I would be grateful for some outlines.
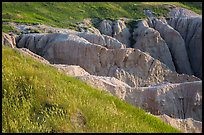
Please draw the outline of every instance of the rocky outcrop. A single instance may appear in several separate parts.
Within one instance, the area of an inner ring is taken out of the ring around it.
[[[2,45],[9,46],[9,47],[14,48],[16,46],[15,37],[14,35],[10,35],[3,32],[2,33]]]
[[[168,24],[172,26],[176,31],[178,31],[184,40],[185,41],[185,45],[189,59],[192,70],[194,75],[199,76],[197,77],[202,78],[202,17],[191,17],[189,18],[173,18],[168,20]]]
[[[130,103],[136,106],[139,106],[144,109],[150,111],[150,113],[157,115],[161,114],[165,114],[174,118],[181,118],[183,119],[188,118],[192,118],[199,121],[202,121],[202,81],[193,81],[195,82],[190,82],[174,84],[167,83],[146,87],[135,88],[130,91],[130,92],[126,91],[126,96],[125,100],[129,103]]]
[[[140,28],[135,29],[135,33],[130,33],[135,26],[131,27],[131,31],[126,27],[124,19],[122,19],[115,21],[105,20],[101,21],[97,21],[97,23],[100,23],[99,28],[100,32],[93,27],[90,19],[83,22],[83,26],[87,26],[87,28],[95,29],[92,33],[87,30],[87,32],[77,32],[72,30],[66,29],[54,28],[49,26],[43,25],[32,25],[27,26],[22,24],[12,23],[8,23],[23,31],[23,33],[28,33],[29,29],[38,29],[45,32],[71,34],[84,38],[90,42],[96,44],[104,46],[109,49],[118,48],[123,48],[133,46],[132,39],[137,40],[136,44],[137,48],[143,51],[147,52],[153,57],[159,60],[163,63],[167,65],[172,71],[176,71],[181,74],[183,73],[191,75],[192,74],[202,79],[202,41],[202,16],[200,16],[183,9],[181,10],[177,7],[171,7],[173,14],[173,10],[178,11],[180,15],[176,13],[171,16],[176,18],[167,18],[167,21],[165,18],[155,19],[153,15],[149,19],[149,21],[143,20],[143,27],[141,24]],[[148,33],[146,36],[151,33],[148,38],[143,36],[144,32]],[[141,47],[144,41],[146,47]],[[149,10],[145,10],[145,12],[150,12]],[[168,47],[170,50],[164,49]],[[143,31],[138,30],[143,28]],[[114,47],[111,45],[117,45]],[[130,45],[130,40],[132,41]]]
[[[181,83],[175,84],[167,83],[163,83],[152,86],[146,87],[140,87],[134,88],[119,80],[114,77],[99,76],[91,75],[84,71],[81,67],[75,66],[66,66],[64,65],[62,69],[60,64],[60,69],[64,72],[69,75],[76,76],[81,80],[85,81],[85,82],[94,87],[102,89],[123,100],[135,106],[140,107],[145,110],[150,112],[150,113],[155,115],[166,114],[174,118],[186,119],[187,118],[192,118],[199,121],[202,121],[202,82],[200,81]],[[59,68],[59,66],[56,67]]]
[[[29,49],[35,53],[39,54],[52,63],[59,64],[79,65],[91,74],[96,75],[114,77],[126,83],[131,86],[147,86],[151,84],[155,84],[160,83],[164,81],[173,82],[177,82],[194,81],[199,79],[195,77],[186,75],[180,75],[175,72],[170,71],[166,66],[153,58],[147,54],[137,49],[128,48],[120,49],[108,49],[100,45],[91,43],[84,39],[75,35],[69,34],[49,34],[41,35],[32,34],[26,35],[17,38],[17,47],[25,47]]]
[[[106,35],[111,36],[113,35],[112,25],[113,25],[112,21],[108,20],[104,20],[100,23],[99,28],[99,30],[101,33]]]
[[[86,18],[88,19],[85,19],[81,22],[78,24],[78,29],[79,27],[80,32],[85,32],[94,34],[99,35],[101,35],[100,31],[93,26],[93,23],[94,19]]]
[[[105,47],[109,49],[120,48],[126,48],[126,45],[123,44],[116,39],[112,37],[105,35],[103,35],[103,36],[105,40],[106,46],[108,47]]]
[[[191,75],[192,73],[191,67],[189,61],[189,60],[186,49],[184,40],[183,39],[179,33],[166,23],[163,22],[163,21],[156,19],[154,19],[152,20],[153,28],[159,32],[161,36],[165,41],[167,44],[171,53],[172,58],[175,66],[178,73],[183,73]]]
[[[124,44],[128,47],[130,47],[130,41],[129,39],[131,35],[128,28],[126,27],[125,22],[120,20],[116,20],[114,23],[113,28],[113,37],[117,39],[122,43]]]
[[[51,65],[55,67],[60,71],[61,71],[67,75],[78,77],[80,76],[84,76],[91,75],[89,73],[79,66],[75,65],[69,65],[57,64],[53,64]]]
[[[131,35],[128,28],[126,27],[125,22],[121,20],[117,20],[113,22],[109,20],[104,20],[100,23],[99,28],[99,29],[102,34],[114,37],[116,39],[127,46],[128,47],[130,47],[130,41],[129,39]]]
[[[131,87],[125,83],[113,77],[99,76],[91,75],[82,68],[80,66],[72,65],[50,64],[64,73],[68,75],[74,76],[81,80],[85,81],[85,82],[94,87],[99,88],[106,91],[111,94],[135,106],[140,107],[151,113],[156,115],[160,114],[158,118],[162,119],[163,121],[180,130],[188,133],[201,132],[202,130],[202,114],[202,81],[189,82],[183,83],[174,84],[168,83],[163,83],[155,85],[152,85],[148,87]],[[33,57],[32,53],[27,49],[18,49],[32,56]],[[170,115],[168,116],[164,114]]]
[[[106,43],[104,37],[102,35],[98,35],[90,33],[81,32],[76,35],[85,39],[91,43],[98,44],[104,46],[106,46]]]
[[[99,35],[101,34],[99,30],[94,27],[89,27],[87,30],[88,33],[91,33]]]
[[[136,43],[134,44],[134,48],[140,49],[142,51],[147,52],[153,57],[159,60],[166,65],[173,71],[175,71],[175,67],[173,61],[172,62],[172,57],[168,47],[164,40],[162,39],[159,33],[159,32],[154,29],[149,27],[148,23],[144,20],[139,22],[138,21],[137,27],[134,31],[133,35],[135,40],[136,40]]]
[[[90,33],[83,33],[85,32],[76,34],[77,35],[80,37],[81,37],[85,39],[91,43],[92,43],[104,46],[107,48],[111,49],[118,48],[123,48],[127,47],[116,39],[106,35],[98,35]]]
[[[178,73],[193,74],[198,77],[202,79],[202,37],[201,39],[202,33],[202,17],[197,16],[195,17],[182,17],[179,15],[181,17],[168,19],[166,20],[163,18],[158,19],[154,18],[149,18],[148,21],[144,20],[139,22],[133,34],[134,38],[136,42],[134,46],[135,47],[143,51],[148,52],[152,56],[157,59],[158,59],[165,64],[172,70],[174,69],[168,61],[164,59],[166,53],[165,51],[161,52],[164,56],[159,53],[161,49],[159,49],[159,44],[164,44],[166,43],[170,51],[175,68]],[[167,57],[169,58],[169,54]]]
[[[163,121],[176,128],[186,133],[202,133],[202,122],[198,121],[195,120],[191,118],[183,119],[174,119],[170,117],[169,116],[164,114],[164,115],[155,116],[159,118]]]
[[[23,24],[13,23],[9,22],[8,24],[14,27],[22,33],[24,34],[28,34],[32,32],[30,31],[34,31],[31,33],[40,33],[38,32],[45,33],[67,33],[72,34],[77,33],[77,31],[71,30],[70,29],[56,28],[49,26],[41,24],[32,25],[30,24],[25,24],[27,25]]]
[[[79,79],[96,88],[98,88],[107,92],[119,98],[120,99],[124,100],[125,98],[126,93],[126,89],[131,88],[130,86],[123,82],[119,80],[114,77],[98,76],[92,75],[88,75],[86,76],[82,76],[76,77]]]
[[[152,10],[146,9],[145,8],[144,13],[147,17],[151,17],[150,18],[155,16],[154,13],[155,12],[150,11]]]
[[[170,17],[175,18],[192,17],[199,16],[201,16],[196,13],[190,10],[184,8],[178,7],[174,7],[176,8],[170,9],[172,10],[168,13]]]
[[[82,32],[78,32],[65,29],[54,28],[41,25],[25,27],[17,26],[21,29],[29,30],[31,27],[43,29],[47,32],[55,32],[52,34],[30,34],[22,35],[16,38],[17,46],[21,52],[28,54],[37,59],[56,68],[66,74],[77,78],[85,82],[94,87],[104,90],[128,103],[141,108],[149,112],[154,115],[159,115],[158,117],[167,123],[185,132],[202,132],[202,81],[198,78],[192,75],[193,74],[202,78],[202,26],[201,22],[202,18],[198,17],[194,18],[182,18],[187,16],[187,11],[178,10],[180,12],[171,12],[173,16],[179,18],[172,18],[168,20],[164,19],[155,19],[152,12],[146,10],[145,13],[150,16],[149,20],[138,21],[133,33],[130,34],[129,30],[126,26],[124,21],[120,20],[114,21],[104,20],[100,23],[99,28],[100,32],[96,29],[90,30],[94,27],[86,28],[91,23],[89,19],[87,22],[80,26]],[[4,34],[2,37],[2,43],[12,45],[14,41]],[[125,48],[132,46],[129,39],[132,35],[135,41],[134,48]]]

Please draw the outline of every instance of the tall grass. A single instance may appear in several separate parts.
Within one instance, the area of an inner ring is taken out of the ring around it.
[[[94,132],[167,132],[181,132],[166,124],[157,118],[147,114],[142,110],[132,106],[114,97],[103,91],[93,88],[78,80],[60,73],[54,68],[43,64],[10,48],[2,46],[2,132],[21,132],[25,133],[30,132]]]

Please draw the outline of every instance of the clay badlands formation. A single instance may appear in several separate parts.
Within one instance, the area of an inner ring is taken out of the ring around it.
[[[171,18],[155,18],[150,11],[146,12],[148,19],[136,20],[132,28],[127,27],[125,19],[113,21],[107,20],[102,20],[99,24],[98,29],[94,28],[88,29],[88,31],[80,32],[62,29],[57,29],[58,33],[56,33],[56,29],[49,27],[53,33],[29,34],[24,34],[17,36],[15,40],[9,36],[4,34],[2,38],[4,43],[14,45],[16,41],[16,47],[23,52],[31,55],[57,68],[66,74],[74,76],[82,80],[95,87],[100,88],[125,101],[133,105],[141,108],[165,121],[175,127],[187,132],[202,132],[202,42],[202,16],[192,13],[188,13],[188,10],[173,10],[170,12]],[[47,26],[41,25],[31,27],[45,28],[48,29]],[[25,28],[27,26],[22,26],[21,28]],[[17,24],[16,28],[20,28]]]

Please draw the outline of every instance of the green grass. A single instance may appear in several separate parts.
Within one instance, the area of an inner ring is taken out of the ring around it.
[[[159,120],[159,119],[147,114],[142,110],[132,106],[114,97],[103,91],[91,87],[81,81],[65,75],[50,66],[41,63],[36,60],[8,47],[2,46],[2,132],[21,132],[25,133],[30,132],[181,132]],[[77,113],[81,113],[86,122],[84,125],[79,120],[77,123]]]
[[[145,18],[143,9],[149,9],[156,13],[157,17],[161,16],[165,16],[168,11],[169,10],[164,7],[160,5],[165,4],[171,4],[178,5],[185,8],[190,9],[202,15],[202,7],[198,6],[198,4],[190,4],[186,2],[185,3],[173,2],[2,2],[2,22],[11,22],[28,23],[32,24],[39,23],[57,27],[65,28],[76,29],[76,24],[74,23],[81,21],[86,18],[90,18],[107,19],[115,20],[121,17],[131,18],[134,19],[138,19]]]
[[[12,26],[4,24],[2,24],[2,31],[6,33],[9,33],[11,31],[15,31],[16,29]]]
[[[180,2],[183,4],[181,6],[185,8],[189,9],[201,15],[202,15],[202,2]]]

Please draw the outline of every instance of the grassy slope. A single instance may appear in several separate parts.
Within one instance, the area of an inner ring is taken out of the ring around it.
[[[158,119],[147,114],[142,110],[134,107],[110,95],[103,91],[97,90],[76,79],[67,76],[59,72],[52,67],[43,64],[33,59],[7,47],[2,46],[2,52],[3,56],[2,61],[2,111],[2,131],[5,132],[179,132],[179,131],[164,123]],[[86,122],[85,127],[79,125],[82,122],[70,122],[76,120],[76,115],[79,111],[84,117]]]
[[[199,14],[202,14],[202,2],[181,2],[181,3],[183,6],[184,7],[189,9]]]
[[[187,8],[192,10],[202,15],[202,7],[198,6],[195,4],[184,3],[174,2],[121,2],[32,2],[14,2],[16,3],[2,2],[2,21],[30,23],[40,23],[58,27],[69,28],[73,29],[77,25],[74,23],[81,21],[86,18],[115,19],[122,17],[132,18],[135,19],[144,18],[143,9],[150,9],[157,14],[155,16],[163,16],[169,11],[159,5],[164,4],[172,4]],[[6,31],[6,26],[3,26],[3,30]]]

